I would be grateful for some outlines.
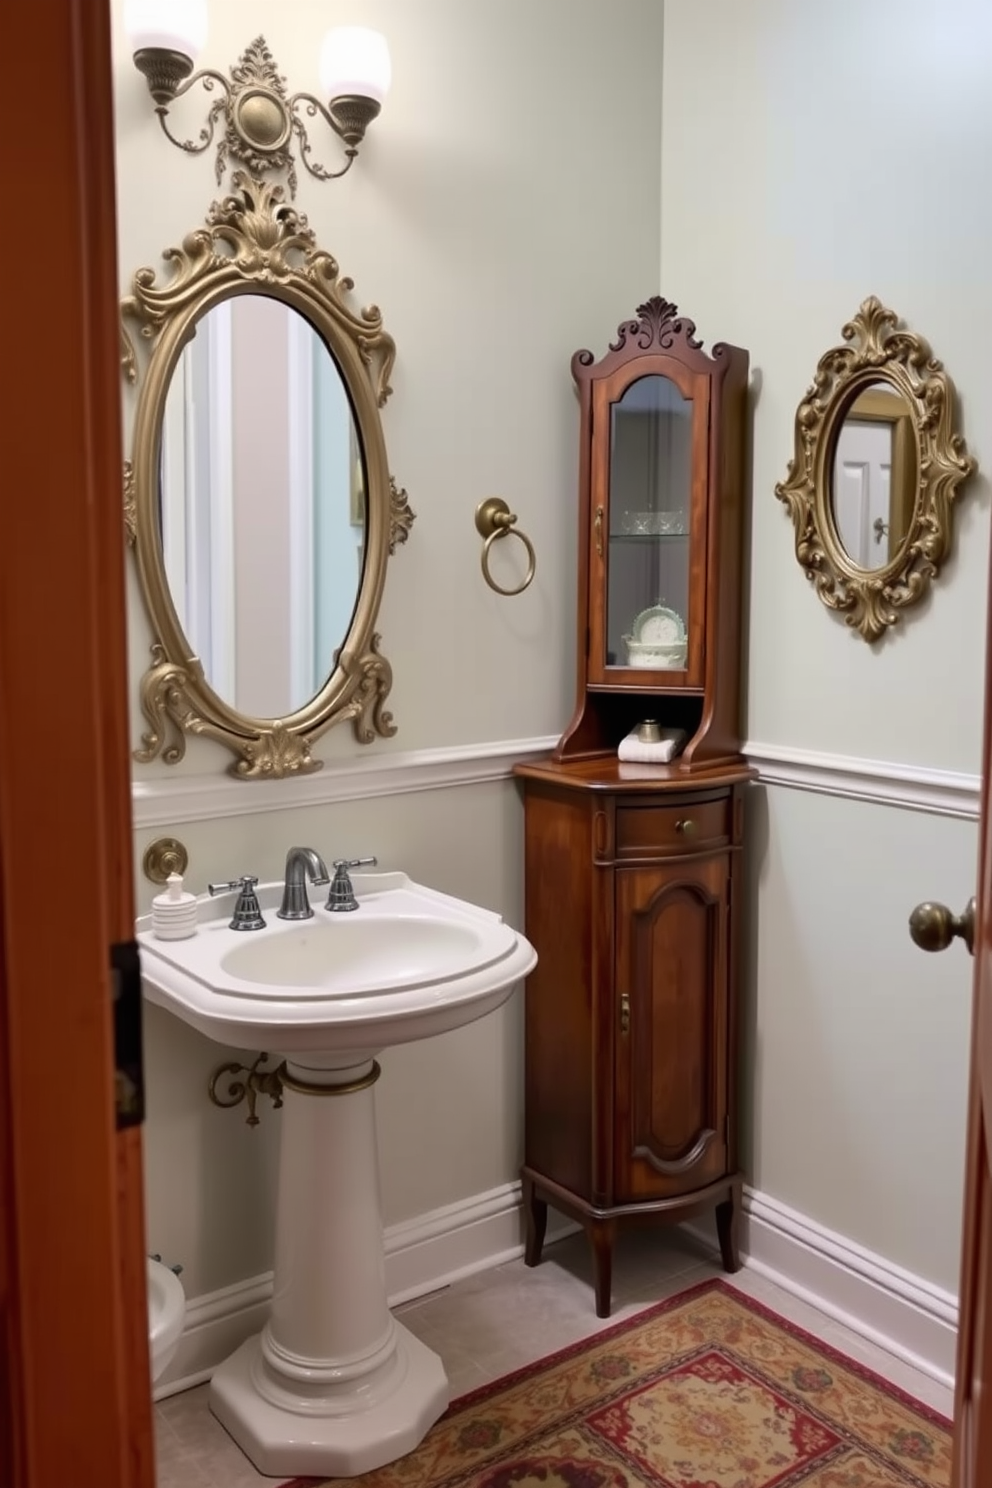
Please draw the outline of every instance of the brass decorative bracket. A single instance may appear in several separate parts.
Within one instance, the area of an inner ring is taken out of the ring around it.
[[[261,1094],[271,1098],[274,1110],[282,1107],[284,1088],[306,1096],[341,1097],[355,1094],[374,1086],[382,1071],[374,1059],[365,1073],[349,1081],[325,1085],[302,1080],[289,1074],[285,1060],[273,1069],[262,1069],[261,1064],[269,1057],[264,1052],[259,1054],[250,1068],[237,1062],[229,1062],[218,1067],[209,1079],[208,1092],[211,1102],[220,1108],[232,1108],[246,1100],[249,1110],[246,1121],[249,1126],[258,1126],[260,1119],[256,1112],[257,1097]],[[228,1082],[225,1094],[218,1093],[218,1085],[225,1077]]]
[[[246,1101],[248,1106],[247,1124],[253,1127],[259,1124],[260,1119],[256,1112],[257,1099],[260,1094],[268,1096],[272,1100],[274,1110],[282,1106],[282,1083],[281,1074],[285,1067],[284,1062],[274,1069],[260,1068],[268,1056],[263,1051],[250,1067],[237,1062],[224,1063],[214,1071],[209,1081],[208,1092],[211,1102],[220,1108],[232,1108]],[[219,1083],[225,1078],[228,1083],[224,1094],[218,1092]],[[247,1079],[239,1079],[240,1075],[246,1075]]]

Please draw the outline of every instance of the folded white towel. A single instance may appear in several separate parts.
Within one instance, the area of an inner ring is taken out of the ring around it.
[[[662,730],[662,739],[652,742],[646,742],[639,740],[636,729],[628,734],[618,745],[618,758],[622,761],[649,763],[663,763],[672,760],[681,750],[686,740],[685,731],[674,729]]]

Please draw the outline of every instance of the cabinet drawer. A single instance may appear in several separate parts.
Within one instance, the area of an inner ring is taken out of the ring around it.
[[[616,812],[616,849],[618,857],[695,851],[700,847],[729,837],[731,801],[728,795],[716,800],[689,801],[677,806],[634,806],[618,805]]]

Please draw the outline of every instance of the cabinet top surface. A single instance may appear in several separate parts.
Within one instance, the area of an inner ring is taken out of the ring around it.
[[[520,763],[513,768],[517,777],[574,789],[617,793],[674,792],[735,785],[756,778],[757,771],[742,759],[688,770],[676,762],[669,764],[646,764],[621,761],[610,753],[588,758],[558,762],[550,758],[543,761]]]

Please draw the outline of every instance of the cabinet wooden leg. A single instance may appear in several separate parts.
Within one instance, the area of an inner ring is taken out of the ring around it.
[[[526,1227],[524,1260],[527,1267],[534,1267],[540,1262],[546,1230],[548,1205],[546,1201],[537,1196],[533,1180],[525,1176],[522,1181],[522,1197]]]
[[[742,1184],[738,1182],[732,1186],[730,1197],[716,1206],[716,1223],[723,1267],[726,1272],[733,1273],[740,1269],[739,1246],[739,1221],[742,1197]]]
[[[601,1318],[609,1317],[611,1312],[612,1257],[615,1235],[614,1223],[592,1220],[589,1225],[588,1230],[593,1250],[595,1277],[595,1291],[596,1315]]]

